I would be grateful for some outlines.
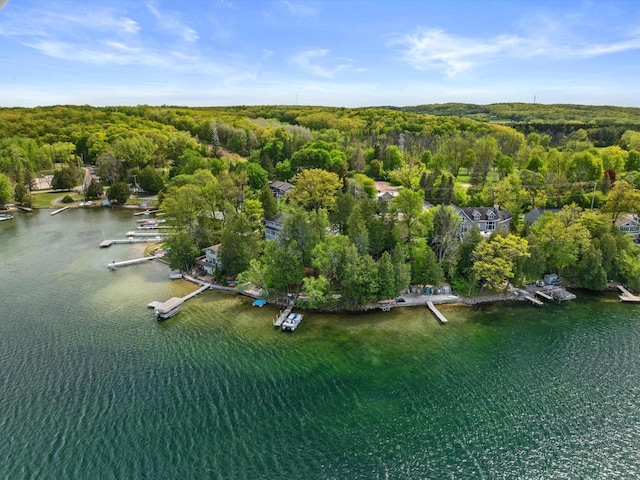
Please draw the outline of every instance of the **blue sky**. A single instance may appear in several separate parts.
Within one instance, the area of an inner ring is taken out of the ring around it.
[[[118,105],[232,105],[285,104],[347,106],[410,105],[451,102],[487,103],[507,102],[572,103],[640,107],[640,2],[512,1],[414,1],[186,0],[9,0],[0,11],[0,106],[28,106],[63,104]]]

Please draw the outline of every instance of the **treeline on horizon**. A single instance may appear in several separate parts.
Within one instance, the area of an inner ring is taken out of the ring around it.
[[[128,185],[135,180],[145,191],[157,194],[176,231],[167,242],[171,248],[170,260],[174,268],[188,269],[204,247],[219,243],[223,266],[220,274],[273,292],[306,291],[310,306],[326,308],[330,304],[354,307],[395,296],[410,283],[425,285],[449,281],[461,294],[535,280],[548,271],[560,273],[573,284],[594,290],[604,289],[611,278],[640,288],[640,264],[637,247],[611,223],[622,214],[640,211],[640,109],[565,105],[505,104],[488,105],[446,104],[396,108],[352,108],[292,106],[184,107],[119,106],[115,107],[63,106],[0,109],[0,203],[29,203],[34,176],[55,171],[56,187],[71,189],[78,182],[78,164],[96,164],[101,183],[92,186],[91,197],[107,189],[120,204],[128,199]],[[475,229],[459,238],[460,217],[452,206],[491,206],[495,204],[512,214],[511,231],[496,231],[487,240]],[[280,243],[264,242],[264,219],[281,212],[284,225]],[[374,180],[385,180],[397,186],[401,193],[389,203],[377,201]],[[290,181],[295,187],[287,199],[276,201],[267,185],[270,180]],[[522,215],[534,208],[561,210],[527,226]],[[425,201],[436,208],[424,209]]]

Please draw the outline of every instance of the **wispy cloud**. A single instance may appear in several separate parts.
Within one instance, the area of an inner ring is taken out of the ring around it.
[[[453,35],[439,29],[421,29],[412,33],[395,37],[386,44],[390,47],[395,47],[399,51],[401,60],[417,70],[441,70],[451,77],[458,75],[478,65],[483,64],[498,58],[519,58],[544,57],[552,59],[589,58],[640,49],[640,36],[637,32],[626,38],[602,43],[593,43],[565,35],[560,38],[547,31],[530,36],[500,35],[487,40]]]
[[[146,5],[149,10],[157,20],[160,28],[172,34],[175,34],[185,42],[194,43],[200,38],[196,31],[179,20],[177,12],[160,12],[158,8],[151,2]]]
[[[292,58],[292,63],[297,66],[302,70],[308,73],[325,78],[332,78],[339,72],[349,68],[348,64],[341,63],[333,66],[321,65],[320,62],[328,57],[329,53],[329,50],[320,48],[310,48],[299,53]]]
[[[289,13],[293,16],[303,18],[309,17],[317,15],[317,11],[308,3],[299,2],[295,2],[287,0],[282,0],[282,4],[286,7]]]

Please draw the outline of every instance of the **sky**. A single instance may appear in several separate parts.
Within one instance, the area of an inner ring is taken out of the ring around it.
[[[111,105],[170,105],[195,106],[266,105],[318,105],[343,107],[400,106],[454,102],[483,104],[505,102],[565,103],[640,107],[640,1],[549,1],[321,0],[0,0],[0,107],[26,107],[65,104],[102,106]]]

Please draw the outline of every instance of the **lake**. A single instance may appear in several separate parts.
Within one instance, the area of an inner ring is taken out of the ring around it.
[[[168,280],[169,267],[156,261],[109,271],[108,262],[142,257],[146,244],[97,246],[104,238],[121,238],[137,224],[131,210],[72,209],[51,217],[48,211],[15,214],[15,219],[0,223],[0,452],[0,471],[5,479],[105,478],[230,479],[634,478],[640,477],[640,306],[620,303],[614,293],[591,297],[580,291],[575,301],[536,307],[526,304],[495,304],[472,307],[441,307],[450,323],[441,326],[426,308],[398,308],[388,312],[330,315],[309,312],[293,335],[272,329],[276,307],[252,308],[250,298],[209,291],[183,305],[180,314],[159,324],[146,304],[191,292],[198,287],[182,280]]]

